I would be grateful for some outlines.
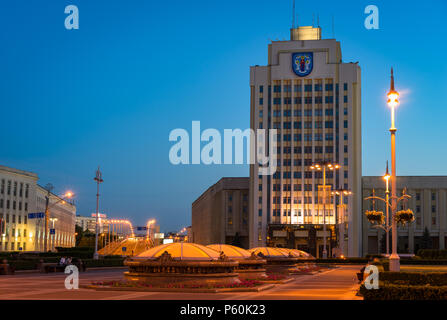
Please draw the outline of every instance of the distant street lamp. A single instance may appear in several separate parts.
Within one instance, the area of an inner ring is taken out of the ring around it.
[[[352,195],[352,192],[348,190],[343,189],[339,189],[333,192],[332,191],[332,195],[336,195],[339,196],[339,206],[340,210],[339,215],[339,237],[340,253],[340,257],[344,259],[344,249],[345,229],[345,221],[344,217],[345,213],[344,209],[345,207],[344,200],[344,196],[348,196]]]
[[[99,186],[103,181],[99,166],[98,167],[94,180],[97,184],[97,190],[96,199],[97,197],[96,206],[96,217],[95,236],[95,250],[94,254],[93,259],[97,260],[99,258],[98,251],[98,242],[99,222]]]
[[[327,168],[332,171],[340,168],[340,165],[336,164],[332,164],[331,162],[327,161],[323,161],[316,163],[309,168],[313,170],[322,171],[323,173],[323,237],[324,241],[323,250],[323,259],[327,259],[327,247],[326,226],[326,168]]]

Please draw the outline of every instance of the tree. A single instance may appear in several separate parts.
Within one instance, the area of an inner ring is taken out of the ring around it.
[[[239,234],[237,231],[234,237],[232,243],[231,241],[231,245],[238,247],[242,247],[242,244],[240,239]]]
[[[79,244],[83,236],[83,232],[82,227],[81,227],[77,225],[75,225],[75,229],[76,239],[75,246],[79,246]]]
[[[420,248],[423,249],[432,249],[432,239],[431,239],[429,231],[427,227],[425,227],[423,235],[421,238],[421,243]]]

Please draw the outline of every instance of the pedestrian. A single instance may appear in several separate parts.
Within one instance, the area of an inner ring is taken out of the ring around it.
[[[62,256],[59,262],[59,265],[65,265],[66,261],[65,257],[63,256]]]

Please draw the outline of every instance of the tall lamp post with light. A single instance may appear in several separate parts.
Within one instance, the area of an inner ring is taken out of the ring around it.
[[[396,182],[396,132],[397,130],[395,126],[395,109],[399,104],[399,93],[395,90],[394,85],[394,81],[393,68],[391,68],[391,75],[390,90],[387,95],[388,98],[387,103],[391,110],[391,127],[389,130],[391,134],[391,197],[392,205],[391,203],[392,215],[392,253],[390,257],[390,271],[396,272],[400,270],[400,259],[397,253],[397,223],[395,218],[397,209]]]
[[[326,226],[326,168],[327,168],[332,171],[333,171],[340,168],[340,165],[336,164],[332,164],[331,162],[327,161],[323,161],[316,163],[309,168],[313,170],[322,171],[323,173],[323,186],[322,184],[323,192],[323,243],[324,241],[323,248],[323,259],[327,259],[327,247]]]
[[[94,180],[97,184],[96,205],[96,217],[95,236],[95,250],[94,254],[93,259],[97,260],[99,258],[98,251],[98,242],[99,222],[99,184],[103,182],[102,175],[102,174],[99,167],[98,166]]]

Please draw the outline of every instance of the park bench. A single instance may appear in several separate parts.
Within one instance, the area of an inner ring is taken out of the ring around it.
[[[4,261],[0,264],[0,275],[13,275],[14,273],[14,268],[9,265],[6,260],[2,260]]]
[[[48,273],[53,272],[64,272],[66,266],[64,265],[60,265],[56,263],[41,263],[40,266],[41,273],[42,272]]]
[[[40,271],[43,272],[47,273],[54,272],[64,272],[67,265],[61,265],[57,263],[40,263],[39,266]],[[81,272],[86,270],[85,266],[83,264],[81,265],[78,263],[74,263],[73,265],[77,266],[79,271]]]

